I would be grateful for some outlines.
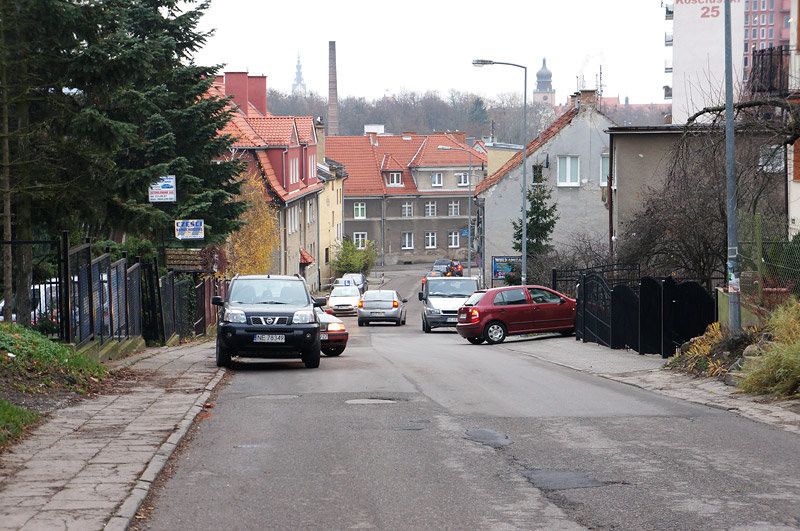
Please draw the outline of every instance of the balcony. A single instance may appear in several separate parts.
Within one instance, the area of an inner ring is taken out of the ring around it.
[[[665,61],[665,67],[664,72],[667,73],[672,73],[673,71],[673,66],[671,62],[667,61]]]
[[[752,63],[748,83],[749,94],[784,96],[788,95],[789,62],[790,56],[789,45],[752,51]]]
[[[665,20],[673,20],[674,16],[674,5],[672,4],[665,4]]]
[[[668,46],[673,46],[673,34],[671,33],[666,33],[665,36],[665,46],[670,47]]]

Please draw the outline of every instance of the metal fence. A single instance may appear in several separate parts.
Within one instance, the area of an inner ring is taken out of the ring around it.
[[[551,288],[562,293],[573,297],[577,296],[577,285],[578,281],[582,275],[589,275],[594,273],[602,276],[605,282],[612,287],[619,284],[627,284],[632,286],[636,286],[640,277],[640,265],[633,263],[613,263],[611,264],[604,264],[587,268],[563,269],[552,269],[551,276]]]

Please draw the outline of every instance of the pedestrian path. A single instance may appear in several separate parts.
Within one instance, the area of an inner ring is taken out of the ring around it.
[[[176,347],[152,349],[117,363],[116,367],[129,366],[132,379],[129,389],[121,393],[95,397],[55,412],[47,422],[37,428],[0,458],[0,529],[44,530],[61,529],[125,529],[156,477],[198,413],[202,411],[210,392],[224,374],[215,367],[209,342]]]

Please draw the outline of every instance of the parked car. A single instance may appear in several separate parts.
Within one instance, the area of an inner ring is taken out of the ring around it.
[[[332,290],[328,298],[327,305],[332,311],[334,315],[356,315],[358,305],[361,295],[358,288],[353,285],[336,287]]]
[[[458,310],[478,288],[477,278],[472,277],[449,277],[430,277],[423,283],[422,288],[418,295],[423,304],[422,313],[422,330],[428,334],[433,328],[444,327],[456,327],[458,320]]]
[[[342,320],[324,311],[320,308],[316,306],[315,311],[320,322],[320,335],[321,351],[327,356],[338,356],[345,350],[349,336],[349,334]]]
[[[212,296],[212,304],[221,306],[216,341],[216,362],[218,366],[229,366],[233,356],[272,358],[300,358],[307,368],[317,368],[320,361],[320,324],[314,308],[325,305],[325,299],[316,299],[311,296],[303,278],[298,276],[258,275],[237,275],[231,281],[226,301],[219,296]]]
[[[350,280],[353,284],[357,286],[359,290],[362,295],[368,288],[368,282],[365,276],[361,273],[345,273],[342,277],[345,281]]]
[[[406,311],[405,304],[408,299],[401,299],[395,290],[370,290],[365,293],[358,304],[358,325],[361,326],[375,322],[393,322],[397,325],[404,325],[406,321]]]
[[[477,291],[468,299],[458,311],[457,333],[475,345],[485,341],[491,344],[501,343],[509,335],[537,332],[560,332],[566,336],[574,332],[576,300],[543,286],[530,285],[528,286],[510,286]]]

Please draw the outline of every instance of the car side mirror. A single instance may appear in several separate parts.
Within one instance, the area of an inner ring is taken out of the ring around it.
[[[404,298],[402,300],[403,303],[407,303],[408,301],[408,299]]]
[[[567,302],[565,298],[564,297],[560,297],[560,301],[559,304],[563,304]]]
[[[420,301],[423,301],[424,299],[423,292],[418,292],[418,297]]]
[[[211,301],[212,305],[218,306],[222,306],[224,303],[222,296],[216,295],[211,297]]]
[[[322,307],[326,305],[327,303],[327,298],[325,297],[320,297],[318,298],[314,298],[314,306],[317,307]]]

